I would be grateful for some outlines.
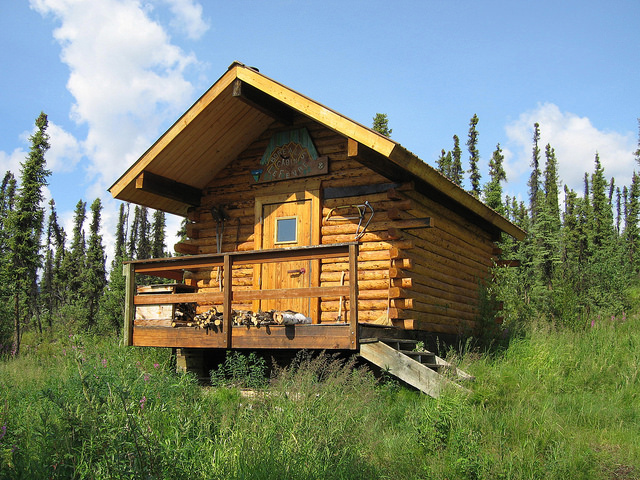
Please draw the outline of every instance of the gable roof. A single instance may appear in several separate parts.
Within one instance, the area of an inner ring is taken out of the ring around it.
[[[449,207],[484,224],[496,233],[505,232],[518,239],[524,238],[525,232],[488,207],[396,142],[346,117],[238,62],[234,62],[223,76],[217,81],[108,189],[115,198],[175,214],[185,216],[189,206],[198,204],[201,191],[223,168],[244,150],[276,119],[284,123],[292,123],[294,114],[302,114],[349,139],[349,147],[368,166],[395,181],[414,181],[421,192],[444,203]]]

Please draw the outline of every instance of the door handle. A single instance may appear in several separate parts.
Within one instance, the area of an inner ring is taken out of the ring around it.
[[[288,270],[287,273],[290,274],[295,274],[300,275],[305,273],[307,269],[303,268],[299,268],[301,269],[296,269]]]

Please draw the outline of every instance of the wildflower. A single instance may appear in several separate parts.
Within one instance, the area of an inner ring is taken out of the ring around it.
[[[4,425],[0,428],[0,441],[6,434],[7,427],[6,424],[2,424]]]
[[[108,359],[104,358],[103,357],[102,362],[103,367],[106,367],[107,365],[107,360]]]
[[[154,368],[158,369],[157,368],[159,367],[159,363],[155,363],[153,364]]]
[[[150,375],[146,373],[145,373],[143,378],[145,382],[148,382],[150,378]]]
[[[591,324],[592,329],[595,325],[595,319],[592,319]]]
[[[143,396],[140,401],[140,410],[143,410],[146,402],[146,396]]]

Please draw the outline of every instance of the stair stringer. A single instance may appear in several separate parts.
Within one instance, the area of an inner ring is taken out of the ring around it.
[[[430,396],[435,398],[439,397],[444,388],[451,387],[465,391],[469,391],[428,367],[402,353],[390,346],[382,342],[378,341],[373,343],[364,343],[360,345],[360,356],[403,381]]]

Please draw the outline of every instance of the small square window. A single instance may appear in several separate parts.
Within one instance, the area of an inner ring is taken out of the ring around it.
[[[276,244],[287,243],[297,243],[297,217],[283,217],[276,219]]]

